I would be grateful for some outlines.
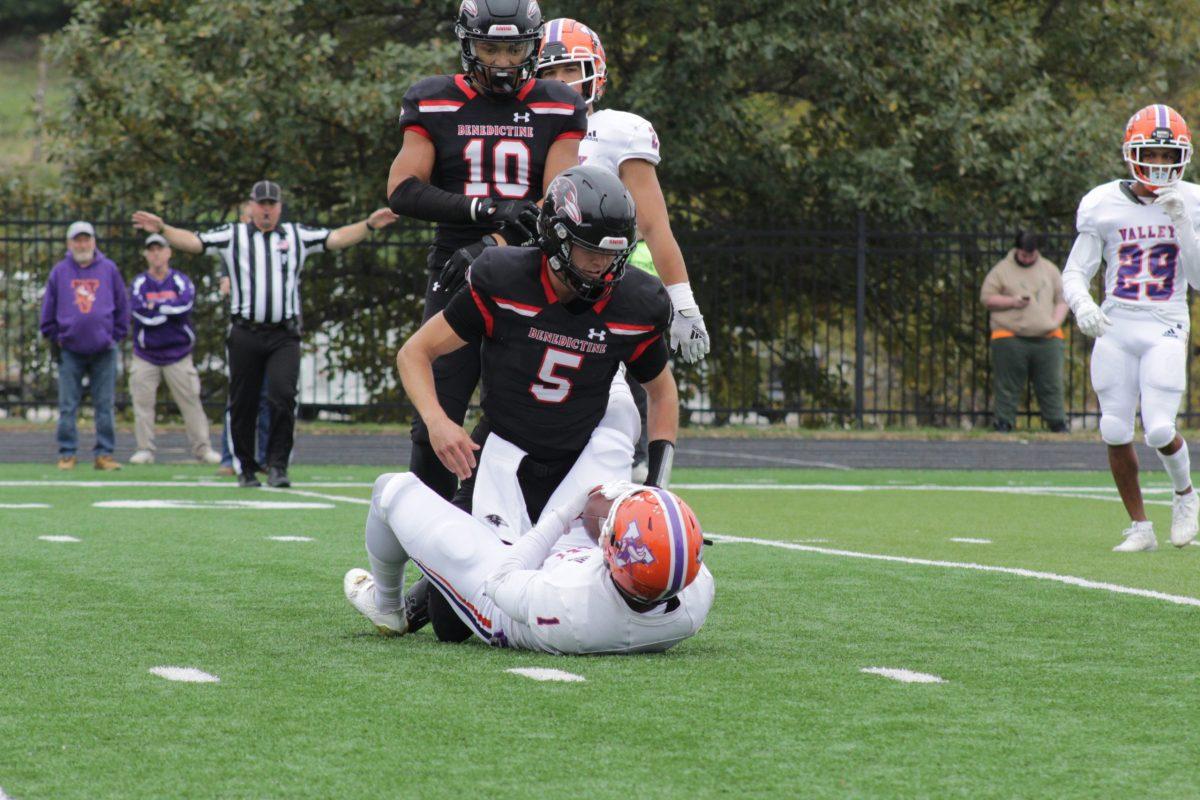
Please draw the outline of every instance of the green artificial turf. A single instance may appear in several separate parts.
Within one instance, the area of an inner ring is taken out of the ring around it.
[[[0,503],[44,503],[51,509],[0,509],[0,789],[15,800],[38,798],[628,797],[1186,797],[1200,794],[1194,759],[1200,690],[1199,607],[1036,579],[943,566],[850,558],[843,551],[1021,568],[1200,598],[1200,546],[1177,550],[1166,544],[1170,508],[1153,504],[1161,550],[1146,554],[1113,554],[1124,520],[1107,475],[800,470],[678,470],[674,481],[710,533],[800,543],[810,551],[720,541],[705,554],[717,582],[717,603],[699,635],[661,656],[565,658],[435,642],[428,630],[395,641],[378,638],[341,596],[341,574],[366,564],[361,529],[374,468],[296,467],[294,493],[205,486],[212,469],[166,465],[102,474],[85,468],[66,475],[43,465],[2,465],[0,481],[166,481],[171,487],[0,486]],[[96,508],[94,502],[135,499],[296,501],[332,506],[297,510]],[[219,684],[173,684],[147,672],[160,665],[196,667],[220,677]],[[937,487],[1074,487],[1097,498],[929,489]],[[540,683],[504,671],[527,666],[554,667],[584,676],[584,683]],[[859,671],[867,667],[902,668],[941,676],[943,684],[905,684]],[[891,486],[887,490],[685,488],[724,484]],[[41,542],[40,535],[75,535],[80,543]],[[311,542],[272,542],[276,535],[312,536]],[[989,545],[950,542],[951,537],[990,538]],[[1166,487],[1159,473],[1146,486]]]

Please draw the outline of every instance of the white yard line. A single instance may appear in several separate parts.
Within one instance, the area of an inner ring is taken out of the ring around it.
[[[0,503],[0,509],[47,509],[52,507],[49,504],[35,503]]]
[[[198,683],[219,683],[220,679],[216,676],[195,668],[187,667],[161,666],[148,669],[150,673],[171,681]]]
[[[233,500],[187,500],[165,499],[143,499],[141,500],[118,500],[100,501],[93,503],[93,507],[109,509],[165,510],[263,510],[270,511],[293,510],[326,510],[336,508],[328,503],[320,503],[245,499]]]
[[[813,467],[830,469],[849,472],[852,468],[846,465],[830,462],[803,460],[786,457],[757,455],[738,452],[689,447],[678,450],[681,455],[698,454],[735,459],[743,459],[796,467]]]
[[[82,541],[75,537],[67,535],[44,535],[37,538],[43,541],[62,543],[78,543]]]
[[[158,488],[216,488],[235,489],[239,488],[236,482],[230,481],[221,482],[208,480],[189,483],[178,481],[123,481],[119,480],[101,481],[34,480],[0,480],[0,488],[43,487],[106,488],[135,487]],[[324,488],[373,488],[373,483],[322,482],[308,483],[300,482],[292,485],[299,487]]]
[[[853,558],[946,568],[998,573],[1061,583],[1088,589],[1093,589],[1160,600],[1176,604],[1200,607],[1200,598],[1184,596],[1096,581],[1079,577],[1025,569],[987,565],[965,562],[954,562],[877,554],[809,546],[788,542],[713,534],[706,532],[706,536],[718,542],[741,543]]]
[[[285,542],[309,542],[313,541],[313,537],[299,536],[273,536],[267,537],[269,540]]]
[[[266,491],[327,500],[336,501],[369,506],[372,503],[370,499],[336,495],[330,495],[300,490],[294,489],[280,489],[268,488]]]
[[[981,538],[959,537],[951,537],[949,541],[958,543],[977,544],[993,544],[992,540]]]
[[[946,680],[935,675],[896,668],[876,667],[860,668],[861,673],[880,675],[887,678],[906,683],[945,683]]]

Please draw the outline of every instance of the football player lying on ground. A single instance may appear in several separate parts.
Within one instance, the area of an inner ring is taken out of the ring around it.
[[[404,568],[411,559],[452,603],[454,611],[478,638],[491,645],[559,654],[620,654],[663,651],[696,633],[705,621],[714,597],[714,579],[702,561],[703,539],[699,523],[689,507],[670,491],[621,481],[606,484],[547,511],[536,525],[510,546],[503,543],[492,527],[450,504],[410,474],[385,474],[376,480],[365,527],[366,545],[372,572],[353,568],[344,576],[344,591],[350,603],[384,635],[399,636],[408,631],[402,596]],[[594,519],[604,512],[596,545],[551,554],[552,547],[586,509]]]

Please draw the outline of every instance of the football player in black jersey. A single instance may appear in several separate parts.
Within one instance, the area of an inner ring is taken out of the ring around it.
[[[535,203],[556,174],[578,163],[578,145],[587,128],[586,107],[577,93],[558,82],[533,79],[543,20],[537,0],[462,0],[455,30],[461,46],[462,74],[432,77],[418,82],[405,94],[400,120],[404,144],[391,167],[387,187],[390,208],[397,214],[439,223],[428,261],[430,272],[426,294],[424,321],[440,312],[461,283],[467,265],[488,246],[531,243],[538,213]],[[479,377],[479,352],[474,346],[441,357],[434,366],[437,401],[448,416],[461,425]],[[429,444],[429,432],[420,418],[413,423],[410,469],[444,498],[454,495],[456,476],[444,467]]]
[[[663,335],[670,323],[671,305],[661,280],[640,270],[624,269],[636,239],[634,203],[617,176],[602,167],[578,166],[559,175],[549,187],[538,222],[539,247],[498,247],[484,251],[470,267],[467,287],[404,344],[397,358],[403,386],[427,425],[435,453],[456,476],[467,482],[477,465],[476,454],[491,433],[519,447],[531,460],[556,469],[521,485],[530,518],[535,521],[558,481],[570,469],[606,411],[612,382],[622,364],[648,389],[652,484],[661,485],[667,480],[678,422],[678,396]],[[484,418],[474,439],[436,403],[432,366],[436,358],[482,339]]]
[[[678,425],[678,393],[668,363],[669,351],[664,337],[671,320],[671,305],[663,284],[653,275],[624,267],[636,240],[635,207],[619,178],[603,167],[579,166],[560,174],[549,186],[538,221],[538,247],[496,247],[483,252],[470,267],[468,285],[406,342],[396,358],[404,388],[426,423],[436,456],[464,483],[454,503],[469,511],[477,504],[475,478],[487,472],[487,460],[498,452],[515,474],[521,512],[535,522],[560,484],[580,465],[599,481],[628,475],[639,421],[623,380],[613,381],[622,364],[646,387],[649,401],[650,484],[667,486]],[[481,339],[484,417],[472,436],[446,414],[436,397],[433,365],[438,357]],[[625,392],[629,410],[619,416],[632,421],[633,431],[623,434],[615,463],[610,452],[600,469],[611,463],[625,472],[598,476],[592,466],[582,464],[594,432],[610,417],[610,392],[618,387]],[[429,608],[439,639],[458,642],[468,635],[451,614],[440,614],[431,594]],[[521,530],[522,520],[511,517],[491,524]],[[418,614],[423,604],[410,595],[409,608]]]

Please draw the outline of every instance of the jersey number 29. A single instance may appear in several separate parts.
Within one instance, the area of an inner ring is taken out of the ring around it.
[[[500,139],[491,149],[492,183],[501,197],[516,199],[523,198],[528,194],[531,153],[529,146],[523,141],[511,139]],[[485,141],[480,138],[471,138],[464,147],[463,156],[468,165],[469,179],[465,186],[464,194],[473,197],[490,197],[490,184],[485,181]]]
[[[1134,301],[1146,299],[1158,301],[1168,300],[1174,292],[1178,251],[1178,246],[1173,243],[1158,243],[1146,250],[1136,243],[1126,243],[1118,249],[1118,270],[1113,294],[1117,297]]]

